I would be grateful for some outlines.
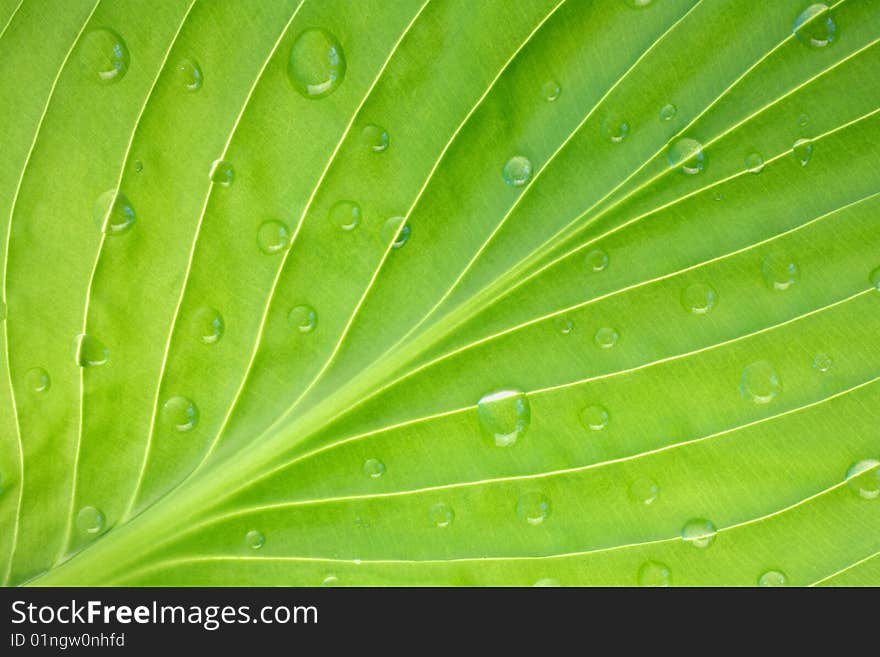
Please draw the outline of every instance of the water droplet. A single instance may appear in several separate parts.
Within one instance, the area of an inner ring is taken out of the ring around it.
[[[502,176],[506,184],[513,187],[518,187],[526,184],[531,177],[533,170],[532,164],[530,160],[523,156],[512,156],[505,164],[502,171]]]
[[[603,138],[613,143],[620,143],[625,140],[629,132],[629,126],[627,122],[617,117],[609,117],[602,121],[600,128],[600,132]]]
[[[133,166],[135,173],[140,173],[143,171],[144,165],[142,161],[140,160],[135,160],[133,164]]]
[[[793,26],[793,32],[801,43],[813,48],[820,48],[829,45],[835,37],[836,25],[830,13],[828,6],[822,3],[816,3],[807,7],[796,19]]]
[[[827,373],[833,368],[833,360],[827,355],[823,353],[819,353],[813,358],[812,365],[813,369],[821,373]]]
[[[194,332],[203,344],[214,344],[219,341],[223,335],[225,327],[223,318],[219,311],[211,307],[203,306],[194,313],[192,322]]]
[[[80,52],[80,61],[85,74],[102,83],[108,84],[120,81],[125,76],[130,64],[130,55],[126,44],[120,35],[108,28],[101,28],[90,31],[84,36]]]
[[[81,334],[76,336],[74,343],[74,359],[78,366],[83,367],[99,366],[105,364],[109,358],[109,351],[98,339],[86,334]]]
[[[846,477],[847,484],[851,492],[862,499],[871,500],[880,499],[880,460],[874,459],[865,459],[855,463],[847,470]]]
[[[391,217],[384,223],[380,232],[380,238],[382,243],[386,245],[390,243],[393,249],[400,249],[408,241],[410,234],[410,229],[409,225],[405,223],[405,217]]]
[[[808,124],[809,120],[809,116],[806,114],[800,114],[797,120],[797,122],[798,126],[803,127],[804,127]]]
[[[772,365],[766,361],[757,361],[744,368],[740,382],[740,392],[744,398],[757,404],[766,404],[771,402],[783,388],[779,377]]]
[[[179,432],[187,432],[193,429],[197,425],[199,417],[199,413],[197,408],[191,400],[182,396],[171,396],[164,404],[162,408],[162,420],[165,425]]]
[[[668,566],[660,562],[654,561],[646,561],[639,569],[637,576],[637,581],[640,587],[667,587],[671,585],[671,572]]]
[[[683,307],[688,311],[696,315],[704,315],[709,313],[714,307],[717,301],[717,294],[714,289],[710,285],[703,283],[693,283],[685,288],[682,293],[681,302]]]
[[[724,198],[724,194],[720,191],[716,191],[713,196],[713,200],[718,201],[722,201]]]
[[[630,7],[635,9],[639,9],[644,8],[650,5],[654,0],[625,0],[625,3]]]
[[[657,499],[659,492],[659,487],[654,481],[648,478],[639,478],[632,482],[629,489],[630,498],[639,504],[650,505]]]
[[[518,390],[502,390],[485,395],[478,401],[477,408],[478,419],[484,432],[488,435],[494,445],[502,447],[512,446],[523,436],[530,424],[530,406],[526,394]]]
[[[341,45],[331,33],[319,28],[311,28],[304,31],[297,36],[291,49],[287,67],[288,76],[292,85],[300,94],[309,99],[318,99],[333,93],[343,82],[346,70],[346,62]]]
[[[328,575],[322,580],[321,587],[332,587],[338,585],[339,580],[337,576],[333,575]]]
[[[25,384],[28,389],[37,393],[43,393],[49,390],[51,386],[51,380],[47,371],[41,367],[35,367],[28,370],[25,375]]]
[[[570,318],[563,316],[558,317],[554,318],[554,326],[557,331],[564,335],[568,335],[572,332],[573,328],[573,322]]]
[[[256,530],[249,530],[245,536],[245,542],[248,547],[255,550],[259,549],[265,544],[265,538],[263,534]]]
[[[880,290],[880,266],[871,272],[869,279],[872,285],[878,290]]]
[[[608,266],[609,260],[608,254],[603,249],[594,249],[587,253],[585,258],[587,266],[591,271],[596,272],[602,271]]]
[[[373,124],[369,124],[363,128],[361,135],[362,141],[371,152],[378,153],[384,152],[389,147],[389,137],[385,129],[380,126]]]
[[[289,312],[287,317],[288,323],[292,328],[300,333],[310,333],[315,329],[317,322],[317,315],[315,310],[311,306],[303,304],[293,307]]]
[[[331,223],[341,229],[347,231],[353,230],[359,225],[361,217],[361,209],[359,205],[352,201],[343,200],[336,203],[329,210],[328,217]]]
[[[109,235],[116,235],[126,232],[136,220],[135,213],[130,203],[124,194],[113,189],[105,192],[98,197],[93,210],[93,218],[98,229]]]
[[[548,80],[542,85],[541,92],[542,97],[548,102],[552,102],[558,99],[561,94],[561,87],[557,81],[553,80]]]
[[[203,74],[201,69],[197,62],[190,58],[186,58],[179,61],[174,68],[174,72],[178,82],[186,91],[191,92],[199,91],[203,84]]]
[[[549,499],[541,493],[537,492],[529,492],[520,496],[516,504],[516,512],[518,517],[530,525],[534,526],[539,525],[545,521],[550,514],[551,510],[551,505]]]
[[[677,113],[677,107],[673,104],[667,104],[662,107],[660,111],[659,116],[662,121],[669,121],[674,118]]]
[[[363,473],[373,479],[378,479],[385,473],[386,467],[382,462],[374,458],[370,458],[365,461],[363,465]]]
[[[262,223],[259,228],[257,234],[257,244],[259,248],[264,254],[272,255],[282,252],[289,244],[290,237],[288,227],[282,222],[275,220],[269,220]]]
[[[779,587],[787,585],[787,577],[782,571],[776,570],[768,570],[760,575],[758,579],[758,585],[762,587]]]
[[[80,533],[88,535],[94,535],[100,533],[103,529],[105,525],[105,518],[102,512],[98,509],[92,506],[85,506],[77,513],[76,524],[77,528]]]
[[[811,141],[804,138],[802,138],[795,141],[792,148],[792,152],[795,158],[797,159],[801,166],[806,166],[811,159],[813,148]]]
[[[754,174],[757,174],[762,172],[764,168],[764,161],[762,156],[756,152],[752,152],[745,157],[745,166],[748,171]]]
[[[212,164],[209,175],[211,181],[216,184],[220,185],[224,187],[228,187],[232,184],[235,175],[233,165],[227,161],[222,159],[217,159]]]
[[[786,290],[796,282],[799,276],[799,271],[796,264],[786,252],[772,252],[762,259],[761,272],[768,286],[775,290],[782,291]]]
[[[698,548],[708,548],[714,541],[717,533],[717,529],[711,521],[701,518],[689,520],[682,529],[681,537],[688,543]]]
[[[582,425],[586,428],[593,431],[600,431],[607,427],[610,420],[610,416],[607,410],[604,406],[594,404],[586,407],[579,412],[579,418]]]
[[[619,334],[616,329],[609,327],[601,327],[596,333],[594,337],[594,341],[600,348],[609,349],[615,346],[619,338]]]
[[[560,584],[558,580],[551,578],[542,578],[534,583],[532,587],[539,587],[537,588],[546,587],[560,587]]]
[[[667,158],[670,165],[675,168],[679,168],[684,174],[691,175],[697,174],[703,171],[705,167],[706,160],[701,143],[693,139],[687,138],[682,138],[675,142],[670,148],[667,154]]]
[[[448,527],[453,523],[455,515],[453,509],[445,503],[440,503],[433,505],[429,511],[429,518],[432,524],[439,528],[444,528]]]

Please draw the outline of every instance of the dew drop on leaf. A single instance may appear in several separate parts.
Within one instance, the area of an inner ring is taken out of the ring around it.
[[[189,399],[180,395],[169,398],[163,405],[161,415],[163,423],[168,427],[179,432],[187,432],[192,430],[197,425],[199,418],[199,413],[195,404]]]
[[[267,255],[274,255],[283,251],[289,244],[290,236],[288,227],[282,222],[275,220],[269,220],[262,223],[258,229],[257,234],[257,244],[260,250]]]
[[[600,133],[604,139],[613,143],[620,143],[625,140],[629,133],[629,124],[618,117],[609,117],[604,119],[600,127]]]
[[[594,249],[587,253],[585,258],[588,269],[593,272],[600,272],[607,268],[609,261],[609,256],[603,249]]]
[[[869,279],[872,285],[878,290],[880,290],[880,266],[871,272]]]
[[[216,184],[225,187],[231,186],[235,176],[233,167],[231,163],[222,159],[218,159],[213,162],[209,173],[210,180]]]
[[[558,317],[554,318],[554,326],[556,330],[560,333],[564,335],[570,335],[573,329],[573,321],[569,317],[563,316]]]
[[[561,587],[559,581],[553,578],[542,578],[534,583],[533,587],[537,588],[550,587]]]
[[[184,58],[176,63],[174,67],[174,73],[179,85],[187,92],[194,92],[202,88],[204,78],[202,70],[198,63],[194,60],[190,58]]]
[[[682,138],[672,144],[667,154],[667,158],[670,165],[674,168],[679,168],[683,174],[694,175],[704,171],[706,160],[701,143],[691,138]]]
[[[793,26],[793,32],[800,42],[812,48],[821,48],[827,46],[834,40],[836,33],[836,24],[827,5],[823,3],[815,3],[810,5],[798,15]]]
[[[762,156],[756,152],[752,152],[747,155],[745,159],[745,164],[746,170],[753,174],[757,174],[762,172],[764,168],[764,161]]]
[[[653,0],[624,0],[625,4],[630,7],[635,9],[639,9],[644,8],[652,4]]]
[[[673,119],[677,113],[677,109],[675,105],[670,103],[663,106],[659,112],[659,116],[662,121],[669,121]]]
[[[380,232],[380,238],[383,244],[387,246],[390,242],[393,249],[399,249],[403,247],[408,240],[410,235],[410,229],[409,225],[405,223],[405,217],[391,217],[384,223]]]
[[[109,235],[118,235],[127,231],[135,222],[136,216],[130,202],[124,194],[113,189],[105,192],[98,197],[93,210],[93,219],[99,230]]]
[[[561,86],[556,80],[548,80],[542,85],[541,92],[542,97],[548,102],[552,102],[558,99],[561,94]]]
[[[245,536],[245,542],[248,547],[254,550],[262,548],[265,542],[265,537],[260,531],[254,530],[249,530]]]
[[[78,513],[76,519],[76,525],[77,529],[81,534],[88,535],[94,535],[100,533],[103,529],[105,525],[105,518],[102,512],[93,506],[84,506]]]
[[[448,505],[444,503],[437,503],[430,508],[429,513],[430,522],[435,526],[439,528],[447,528],[453,523],[455,516],[453,509]]]
[[[874,459],[864,459],[855,463],[847,470],[846,477],[847,486],[852,493],[861,499],[870,500],[880,499],[880,460]]]
[[[533,169],[531,161],[527,158],[523,156],[518,155],[510,158],[505,164],[502,170],[502,176],[505,183],[512,187],[517,187],[525,185],[530,179],[532,175]]]
[[[771,402],[783,388],[779,377],[773,366],[768,361],[757,361],[744,368],[740,382],[740,392],[744,398],[757,404],[766,404]]]
[[[594,337],[595,344],[603,349],[610,349],[615,346],[619,338],[619,334],[617,330],[611,327],[603,327],[598,329]]]
[[[768,570],[761,574],[758,580],[758,585],[762,587],[779,587],[787,585],[787,577],[781,570]]]
[[[811,158],[813,150],[813,146],[810,140],[802,138],[795,141],[792,147],[792,152],[794,156],[800,164],[802,166],[806,166],[809,162]]]
[[[489,437],[492,444],[501,447],[512,446],[524,435],[530,425],[530,407],[527,396],[522,391],[514,390],[502,390],[485,395],[478,401],[477,410],[479,421],[485,435]]]
[[[287,318],[289,326],[299,333],[309,333],[313,331],[317,324],[317,315],[315,310],[311,306],[303,304],[293,307],[289,312]]]
[[[334,575],[328,575],[322,580],[321,585],[323,587],[333,587],[338,585],[339,581],[338,577]]]
[[[51,386],[51,380],[48,372],[43,367],[35,367],[28,370],[25,375],[25,386],[31,391],[37,393],[44,393],[48,391]]]
[[[630,498],[638,504],[646,505],[651,505],[657,498],[659,494],[659,486],[651,479],[643,477],[635,480],[630,484],[629,491]]]
[[[207,344],[214,344],[218,342],[223,335],[225,328],[224,320],[220,312],[212,307],[204,306],[195,311],[192,322],[193,330],[195,334],[202,343]]]
[[[292,45],[287,67],[288,78],[295,89],[304,97],[310,99],[322,98],[334,92],[344,80],[346,69],[346,60],[340,42],[329,32],[320,28],[310,28],[299,34]]]
[[[797,280],[799,276],[799,271],[797,265],[791,257],[785,251],[777,251],[769,254],[764,257],[761,264],[761,271],[765,281],[770,288],[775,290],[782,291],[786,290],[792,286]]]
[[[376,479],[381,477],[385,473],[386,467],[379,459],[371,458],[365,461],[363,465],[363,470],[364,474],[371,478]]]
[[[78,334],[74,340],[74,359],[77,365],[81,367],[86,367],[99,366],[105,364],[109,358],[109,351],[99,339],[87,334]]]
[[[709,313],[714,307],[717,301],[717,294],[713,287],[705,283],[693,283],[685,288],[682,293],[681,302],[684,309],[693,314],[698,315],[704,315]]]
[[[388,149],[389,143],[389,137],[387,131],[380,126],[373,124],[369,124],[362,129],[361,136],[363,142],[369,151],[375,153],[381,153]]]
[[[647,561],[640,566],[637,575],[637,581],[639,586],[646,587],[669,587],[671,584],[671,571],[667,565],[656,561]]]
[[[361,209],[359,205],[353,201],[343,200],[335,203],[330,209],[328,213],[328,220],[335,226],[345,231],[350,231],[354,229],[359,225],[361,218]]]
[[[684,541],[695,547],[703,549],[711,546],[715,539],[717,533],[717,529],[711,521],[701,518],[696,518],[687,522],[682,529],[681,536]]]
[[[542,524],[548,517],[551,511],[551,504],[548,498],[544,494],[537,492],[530,492],[522,495],[518,498],[516,505],[516,512],[518,517],[523,521],[530,525],[535,526]]]
[[[100,28],[88,32],[83,38],[79,54],[79,58],[83,72],[88,76],[104,84],[109,84],[117,82],[124,78],[129,68],[130,62],[129,51],[125,42],[119,34],[108,28]]]
[[[820,373],[827,373],[833,368],[833,361],[831,357],[823,353],[815,355],[812,362],[813,369]]]
[[[587,429],[593,431],[600,431],[604,429],[608,426],[610,419],[609,413],[603,405],[593,404],[582,409],[579,414],[579,418],[582,425]]]

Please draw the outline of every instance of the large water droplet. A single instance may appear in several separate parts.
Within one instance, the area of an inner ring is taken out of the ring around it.
[[[747,155],[745,159],[745,164],[746,170],[753,174],[757,174],[762,172],[764,168],[764,161],[762,155],[756,152],[752,152]]]
[[[673,119],[677,113],[677,109],[675,105],[670,103],[663,106],[659,112],[659,116],[662,121],[669,121]]]
[[[265,537],[260,531],[254,530],[249,530],[245,536],[245,542],[248,547],[255,550],[262,548],[265,542]]]
[[[659,494],[659,487],[654,481],[648,478],[639,478],[632,482],[629,488],[629,492],[631,499],[640,504],[649,505],[653,503],[657,498]]]
[[[336,203],[331,207],[328,213],[328,218],[333,225],[346,231],[352,230],[359,225],[361,217],[361,209],[359,205],[352,201],[344,200]]]
[[[209,174],[210,180],[216,184],[225,187],[229,187],[232,183],[235,176],[233,167],[231,163],[222,159],[218,159],[213,162]]]
[[[531,177],[533,170],[532,164],[530,160],[523,156],[513,156],[505,164],[502,171],[502,177],[506,184],[513,187],[518,187],[526,184]]]
[[[717,294],[712,286],[704,283],[693,283],[685,288],[682,293],[681,302],[683,307],[688,311],[696,315],[704,315],[710,312],[714,307],[717,301]]]
[[[130,203],[124,194],[113,189],[105,192],[98,197],[93,210],[93,217],[98,229],[109,235],[116,235],[126,232],[134,223],[136,219],[135,213]]]
[[[85,506],[77,513],[76,524],[77,529],[81,534],[90,535],[95,535],[101,532],[105,525],[105,518],[102,512],[98,509],[92,506]]]
[[[828,6],[822,3],[816,3],[807,7],[796,19],[793,26],[793,32],[801,43],[813,48],[820,48],[829,45],[835,37],[836,29],[836,24],[832,17]]]
[[[203,344],[214,344],[219,341],[223,335],[225,327],[223,318],[219,311],[210,307],[204,306],[195,311],[192,322],[193,330]]]
[[[166,401],[162,408],[161,415],[163,423],[168,427],[179,432],[187,432],[192,430],[197,425],[199,417],[199,413],[195,404],[188,398],[181,396],[173,396]]]
[[[376,479],[380,478],[385,473],[386,467],[382,462],[374,458],[370,458],[365,461],[363,465],[363,470],[364,474],[371,478]]]
[[[698,548],[708,548],[714,541],[717,533],[717,529],[711,521],[701,518],[697,518],[689,521],[684,525],[681,535],[682,539],[688,543]]]
[[[315,329],[317,322],[317,315],[315,310],[311,306],[303,304],[293,307],[289,312],[287,317],[288,323],[294,330],[300,333],[310,333]]]
[[[880,460],[874,459],[864,459],[855,463],[847,470],[846,477],[847,485],[853,494],[863,499],[870,500],[880,499]]]
[[[646,561],[639,569],[637,576],[637,581],[640,587],[667,587],[671,585],[671,572],[668,566],[660,562],[654,561]]]
[[[553,80],[548,80],[542,85],[541,92],[542,97],[548,102],[552,102],[558,99],[561,94],[561,87],[557,81]]]
[[[389,137],[385,129],[380,126],[373,124],[369,124],[363,128],[361,135],[362,141],[371,152],[378,153],[384,152],[389,147]]]
[[[430,522],[435,526],[439,528],[444,528],[448,527],[453,523],[455,515],[453,509],[448,505],[444,503],[437,503],[430,508],[429,513]]]
[[[618,117],[608,117],[602,121],[600,128],[600,132],[603,138],[613,143],[620,143],[628,136],[629,130],[629,126],[626,121]]]
[[[821,373],[827,373],[833,368],[833,361],[831,357],[823,353],[815,355],[812,362],[813,369]]]
[[[405,223],[405,217],[391,217],[384,223],[380,232],[380,238],[383,244],[388,245],[390,242],[393,249],[400,249],[408,241],[410,234],[410,229],[409,225]]]
[[[272,255],[282,252],[289,244],[290,236],[288,227],[282,222],[275,220],[269,220],[262,223],[258,229],[257,234],[257,244],[259,248],[264,254]]]
[[[701,143],[693,139],[687,138],[682,138],[672,144],[667,154],[667,158],[670,165],[675,168],[679,168],[684,174],[691,175],[697,174],[703,171],[705,167],[706,160]]]
[[[513,445],[524,435],[530,423],[530,408],[527,396],[522,391],[514,390],[503,390],[482,396],[477,405],[477,414],[484,433],[489,437],[494,445],[504,447]]]
[[[331,33],[319,28],[310,28],[299,34],[295,40],[291,49],[287,67],[288,76],[292,85],[300,94],[309,99],[316,99],[324,97],[335,91],[343,81],[346,70],[346,62],[342,47],[338,41]]]
[[[198,63],[194,59],[186,58],[179,61],[174,67],[174,74],[179,84],[188,92],[194,92],[199,90],[203,84],[203,73]]]
[[[594,337],[594,341],[600,348],[609,349],[615,346],[619,338],[619,334],[617,330],[611,327],[603,327],[598,329]]]
[[[782,389],[781,381],[773,366],[768,361],[757,361],[744,368],[740,382],[740,392],[744,398],[757,404],[766,404],[771,402]]]
[[[761,574],[758,580],[758,585],[762,587],[778,587],[785,586],[787,582],[787,577],[782,571],[776,570],[768,570]]]
[[[83,367],[99,366],[105,364],[109,358],[109,352],[102,342],[92,336],[85,334],[79,334],[74,340],[74,359],[78,366]]]
[[[130,55],[126,44],[120,35],[108,28],[101,28],[90,31],[84,36],[80,50],[80,61],[85,74],[102,83],[108,84],[120,81],[125,76],[130,64]]]
[[[802,166],[806,166],[809,162],[811,158],[813,150],[813,146],[810,140],[802,138],[795,141],[792,147],[792,152],[794,156],[800,164]]]
[[[549,499],[541,493],[537,492],[531,492],[521,495],[518,499],[516,505],[516,512],[518,517],[530,525],[535,526],[544,522],[550,514],[551,510],[551,504]]]
[[[594,249],[587,253],[585,259],[588,269],[594,272],[600,272],[607,268],[609,261],[609,256],[603,249]]]
[[[579,414],[579,418],[582,425],[587,429],[594,431],[599,431],[606,428],[610,420],[610,415],[605,407],[597,404],[592,404],[581,410]]]
[[[35,367],[28,370],[25,375],[25,386],[34,393],[43,393],[48,391],[51,386],[51,380],[48,372],[43,367]]]
[[[775,290],[782,291],[786,290],[796,282],[799,276],[799,271],[797,266],[788,253],[781,251],[768,254],[762,259],[761,270],[763,276],[768,286]]]

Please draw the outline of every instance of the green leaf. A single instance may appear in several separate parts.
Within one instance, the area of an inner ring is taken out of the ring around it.
[[[637,585],[880,585],[880,346],[880,105],[880,2],[841,0],[828,7],[800,0],[755,4],[739,0],[328,1],[275,0],[245,7],[239,2],[1,0],[0,37],[0,189],[4,350],[0,394],[0,571],[8,584],[61,585]]]

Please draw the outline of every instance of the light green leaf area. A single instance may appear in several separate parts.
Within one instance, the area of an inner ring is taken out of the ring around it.
[[[880,1],[747,0],[365,0],[180,1],[0,0],[0,222],[3,356],[0,386],[0,578],[9,585],[879,585],[880,571]]]

